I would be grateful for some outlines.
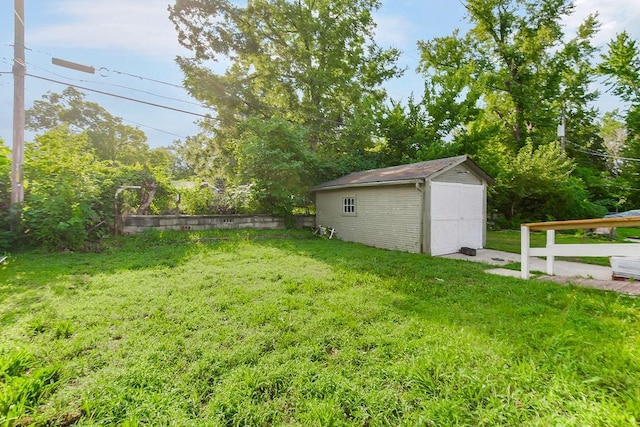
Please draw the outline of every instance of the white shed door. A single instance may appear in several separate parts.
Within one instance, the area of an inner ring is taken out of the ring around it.
[[[484,207],[484,197],[483,186],[465,184],[441,182],[431,182],[431,255],[441,255],[458,252],[461,247],[468,247],[477,249],[482,247]]]

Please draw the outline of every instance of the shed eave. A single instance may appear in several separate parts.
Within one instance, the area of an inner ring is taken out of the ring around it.
[[[405,185],[416,184],[425,182],[425,178],[413,178],[415,179],[404,180],[384,181],[366,182],[364,183],[346,184],[331,186],[319,187],[314,187],[310,189],[310,192],[315,192],[337,190],[349,188],[375,187],[384,186]]]

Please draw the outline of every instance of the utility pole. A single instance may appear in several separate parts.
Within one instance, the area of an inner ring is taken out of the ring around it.
[[[561,148],[564,153],[566,150],[566,113],[564,103],[563,104],[561,112],[561,123],[558,127],[558,136],[560,137],[561,143]]]
[[[14,0],[14,60],[12,69],[14,80],[13,134],[12,159],[12,179],[11,202],[13,208],[24,201],[23,176],[24,148],[25,104],[24,96],[26,67],[25,58],[25,35],[24,12],[24,0]]]

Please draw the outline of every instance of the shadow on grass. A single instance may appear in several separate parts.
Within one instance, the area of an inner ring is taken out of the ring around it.
[[[150,231],[134,236],[124,236],[105,240],[101,252],[68,252],[58,253],[39,251],[26,251],[11,255],[0,267],[0,305],[9,298],[18,299],[23,303],[31,303],[41,298],[32,292],[42,288],[49,287],[51,283],[63,281],[64,285],[57,285],[53,292],[63,292],[65,287],[70,291],[83,287],[91,277],[102,274],[110,274],[130,270],[140,270],[177,267],[187,261],[205,247],[217,247],[223,250],[232,250],[238,242],[266,238],[279,238],[286,237],[282,231],[224,230],[205,232],[164,232]]]
[[[399,313],[431,319],[441,323],[475,328],[491,335],[523,343],[522,337],[531,337],[531,345],[538,345],[540,336],[552,337],[559,329],[571,324],[571,316],[580,306],[600,305],[601,309],[623,297],[598,291],[560,286],[552,283],[523,281],[511,278],[487,275],[482,264],[372,248],[359,244],[316,238],[305,232],[262,231],[258,232],[233,230],[222,232],[192,233],[149,233],[110,241],[103,253],[66,253],[60,254],[26,253],[15,256],[0,268],[0,304],[10,298],[26,307],[37,302],[41,295],[34,290],[57,283],[51,290],[55,293],[73,294],[77,289],[82,289],[94,276],[130,270],[146,270],[175,268],[205,250],[226,251],[239,251],[240,243],[250,241],[254,245],[271,247],[322,262],[334,270],[354,273],[354,281],[362,280],[363,275],[380,278],[379,282],[391,296],[387,303],[391,309]],[[595,327],[596,334],[602,331],[602,338],[613,332],[607,319]],[[597,310],[589,322],[598,324],[600,316]]]
[[[388,303],[398,313],[427,319],[444,324],[472,328],[487,335],[513,344],[517,347],[543,349],[554,341],[554,337],[567,333],[573,336],[572,342],[601,342],[604,347],[610,344],[617,346],[612,337],[620,336],[616,321],[628,322],[629,311],[619,304],[622,300],[638,309],[638,301],[626,296],[591,289],[491,275],[484,272],[486,266],[479,263],[371,248],[363,245],[332,240],[302,241],[293,239],[285,241],[260,243],[305,255],[340,270],[348,270],[358,274],[367,274],[379,277],[393,296]],[[617,308],[623,308],[619,314]]]
[[[240,243],[250,241],[254,244],[291,252],[319,261],[334,269],[375,276],[384,279],[385,287],[395,295],[392,302],[395,308],[405,313],[436,318],[443,321],[479,326],[486,331],[487,319],[503,328],[527,334],[527,322],[539,322],[542,316],[548,323],[557,317],[560,322],[565,311],[572,307],[576,290],[554,284],[522,281],[517,279],[489,275],[484,272],[485,266],[481,264],[408,253],[371,248],[360,244],[317,238],[304,231],[262,231],[234,230],[201,233],[167,232],[163,233],[155,232],[110,241],[102,253],[24,253],[13,257],[0,268],[0,304],[9,297],[16,298],[22,293],[26,303],[39,296],[28,292],[58,282],[55,292],[72,292],[83,287],[93,276],[131,270],[145,270],[174,268],[186,262],[192,257],[205,250],[237,251]],[[582,295],[612,302],[618,297],[601,292],[584,289],[577,291]]]

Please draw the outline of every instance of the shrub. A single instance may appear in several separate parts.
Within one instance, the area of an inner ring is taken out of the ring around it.
[[[252,213],[256,211],[256,206],[252,197],[251,186],[241,186],[237,187],[227,187],[222,191],[218,191],[209,187],[199,188],[184,188],[180,190],[180,211],[185,214],[192,215],[206,215],[217,214],[224,215],[244,213]]]
[[[560,148],[556,142],[534,148],[532,144],[527,144],[514,156],[502,153],[498,162],[499,172],[489,200],[491,207],[509,222],[576,219],[592,217],[600,217],[606,213],[606,208],[592,202],[582,180],[571,175],[575,165]]]
[[[11,246],[15,238],[15,234],[10,231],[10,222],[12,217],[12,213],[10,209],[11,177],[11,165],[9,148],[5,146],[3,141],[0,138],[0,253],[8,250]]]
[[[72,134],[66,126],[61,126],[45,134],[36,137],[35,141],[26,145],[25,156],[25,200],[23,210],[23,223],[26,237],[35,244],[42,245],[50,249],[79,249],[87,237],[87,229],[97,216],[92,207],[99,194],[99,184],[96,179],[97,171],[95,158],[88,149],[87,139],[84,134]]]

